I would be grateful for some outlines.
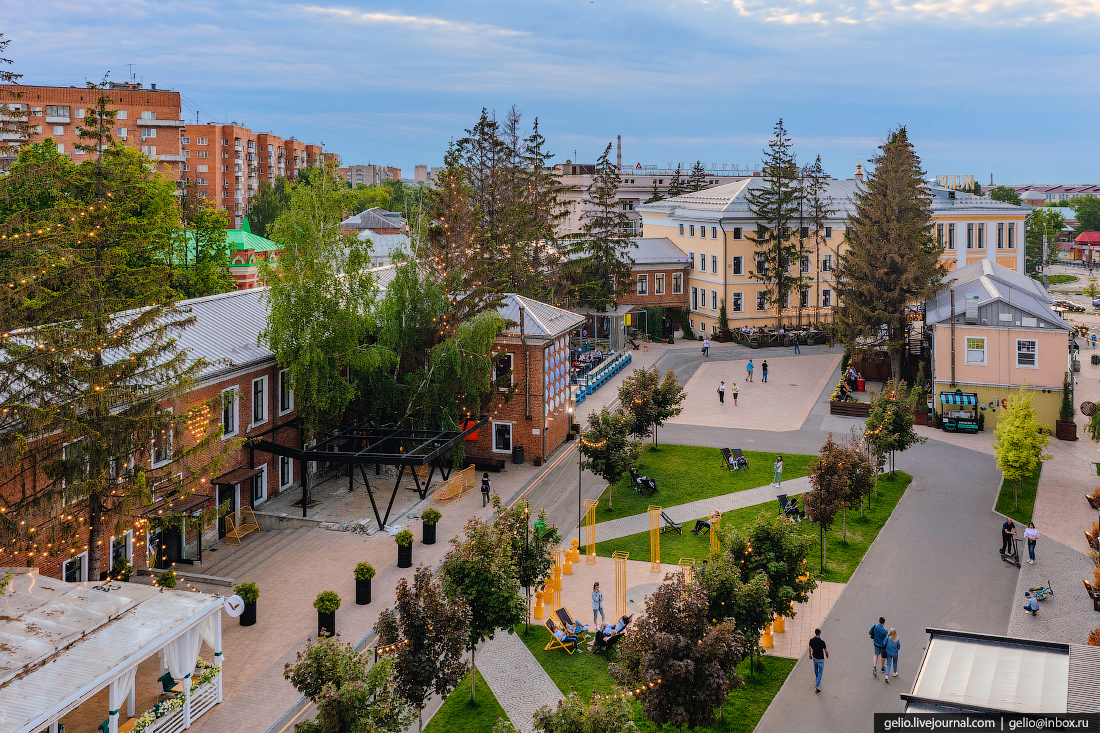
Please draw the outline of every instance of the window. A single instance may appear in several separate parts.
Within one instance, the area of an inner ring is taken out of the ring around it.
[[[62,572],[63,578],[65,582],[78,583],[87,581],[87,573],[86,569],[87,551],[64,562]]]
[[[1015,223],[1008,223],[1008,242],[1007,249],[1013,249],[1015,245],[1015,240],[1014,236],[1015,228]]]
[[[689,321],[689,325],[692,330],[696,329],[695,328],[695,323],[693,319],[690,319]]]
[[[966,226],[966,248],[969,250],[974,248],[974,224],[968,223]]]
[[[146,120],[156,120],[156,115],[155,111],[141,111],[141,119]]]
[[[997,249],[1003,249],[1005,244],[1004,239],[1004,223],[997,223]]]
[[[85,108],[77,108],[75,111],[75,117],[82,120],[85,116]]]
[[[713,290],[711,292],[711,309],[717,312],[718,308],[718,295],[717,291]]]
[[[767,267],[767,263],[764,257],[756,257],[756,270],[758,274],[762,274],[766,273]]]
[[[711,226],[711,238],[713,239],[717,239],[718,237],[718,232],[717,227],[716,227]]]
[[[941,248],[944,244],[944,225],[940,223],[936,225],[936,242]]]
[[[824,238],[828,239],[832,237],[832,233],[833,229],[831,226],[826,226],[824,230]]]
[[[810,269],[810,259],[808,256],[800,257],[800,273],[808,273]]]
[[[493,430],[493,452],[511,453],[512,449],[512,423],[492,422]]]
[[[637,294],[643,296],[648,294],[648,275],[637,275]]]
[[[799,235],[801,239],[805,239],[809,237],[809,227],[804,226],[800,228],[800,233]]]
[[[705,273],[707,269],[706,266],[706,255],[703,253],[699,253],[699,270]]]
[[[972,365],[986,365],[986,339],[983,337],[966,337],[966,344],[965,363]]]
[[[665,278],[665,274],[656,274],[654,277],[654,295],[664,295]]]
[[[733,239],[737,240],[741,240],[743,237],[743,231],[741,227],[735,227],[733,230]]]
[[[143,154],[151,157],[157,155],[156,150],[157,150],[155,146],[142,146],[141,149]]]
[[[827,254],[822,256],[822,268],[821,268],[823,272],[832,272],[832,254]]]
[[[64,144],[58,144],[57,147],[57,152],[59,153],[63,153],[65,152],[64,148]]]
[[[115,537],[110,540],[110,567],[112,568],[120,559],[132,564],[132,530],[129,530],[119,537]]]
[[[673,294],[682,294],[682,274],[678,273],[674,273],[672,277],[672,290]]]
[[[821,292],[822,300],[822,307],[831,307],[831,290],[827,289],[823,289]]]
[[[222,141],[222,145],[224,146],[228,146],[229,142],[228,139],[224,139],[223,137]]]
[[[208,151],[204,150],[199,150],[201,151],[197,151],[197,153],[196,157],[199,158],[207,158],[208,156]]]
[[[186,145],[189,144],[189,137],[184,136],[182,137],[181,137],[180,141],[182,145]]]
[[[151,456],[151,466],[155,468],[169,463],[172,459],[173,428],[170,419],[171,410],[164,411],[164,413],[167,419],[163,427],[158,430],[154,430],[154,434],[152,439]]]
[[[262,472],[250,478],[250,493],[253,506],[261,503],[266,500],[266,482],[267,466],[266,464],[260,468]]]
[[[65,444],[62,449],[62,460],[65,461],[67,466],[72,462],[81,465],[86,465],[86,461],[81,461],[82,454],[81,443],[78,441]],[[72,469],[66,468],[66,475],[70,475],[79,479],[79,473],[82,473],[77,466]],[[64,475],[61,480],[62,487],[66,487],[68,480]]]
[[[758,291],[756,294],[756,307],[757,311],[762,311],[766,310],[767,306],[767,295],[765,291]]]
[[[977,249],[981,250],[985,248],[985,223],[979,223],[977,229]]]
[[[208,185],[207,184],[207,179],[202,177],[198,177],[196,180],[197,185],[202,186]]]
[[[689,226],[690,236],[692,237],[696,236],[695,235],[695,228],[694,224]]]
[[[717,255],[711,255],[711,272],[717,275],[718,271],[718,260]]]
[[[698,287],[691,287],[691,306],[692,310],[698,310]]]
[[[292,387],[291,380],[288,370],[282,370],[278,374],[280,395],[280,415],[288,413],[294,409],[294,395]]]
[[[743,293],[739,292],[731,293],[732,312],[743,312]]]
[[[64,135],[64,127],[56,124],[53,128],[53,135]]]
[[[45,117],[70,117],[70,107],[61,105],[46,105],[44,111]]]
[[[808,300],[809,290],[800,290],[799,293],[799,307],[804,308],[808,307]]]
[[[118,110],[116,113],[116,119],[127,119],[128,114],[126,110]]]
[[[690,263],[690,269],[694,270],[695,268],[694,252],[689,252]]]
[[[197,140],[197,144],[200,145],[207,145],[208,143],[208,139],[204,137],[198,137]]]
[[[956,250],[955,230],[956,226],[953,222],[948,225],[948,229],[947,250]]]
[[[252,383],[252,425],[258,425],[266,422],[266,392],[267,376],[262,378],[254,379]]]
[[[679,224],[679,234],[683,237],[684,233],[685,228],[683,223]]]
[[[1017,350],[1016,364],[1017,368],[1024,368],[1037,369],[1037,340],[1016,339],[1016,352]]]
[[[711,328],[711,332],[712,334],[716,334],[717,332],[717,326],[716,324],[712,324]]]
[[[142,139],[152,138],[156,138],[156,128],[152,128],[142,127],[140,130],[140,134]]]
[[[279,488],[283,489],[291,485],[293,481],[293,459],[285,456],[280,456],[280,461]]]
[[[743,256],[736,256],[732,258],[732,265],[733,275],[743,275]]]
[[[206,165],[199,165],[195,168],[197,172],[207,172],[208,170],[208,166]]]
[[[506,352],[499,352],[494,355],[493,366],[493,379],[494,383],[505,383],[508,385],[514,384],[513,358],[513,354]],[[499,388],[503,391],[507,390],[508,386],[503,386]]]
[[[238,407],[239,399],[238,390],[235,386],[234,388],[223,390],[222,395],[223,404],[222,410],[223,438],[232,436],[238,434]]]
[[[121,140],[125,141],[128,135],[127,128],[116,128],[116,136]]]

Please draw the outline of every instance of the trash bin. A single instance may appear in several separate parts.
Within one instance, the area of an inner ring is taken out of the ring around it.
[[[524,450],[522,446],[517,445],[513,447],[512,456],[514,465],[520,465],[524,463]]]
[[[1100,365],[1100,354],[1092,354],[1091,357],[1091,364],[1096,365]]]
[[[861,392],[865,392],[865,379],[861,378],[857,380],[857,391]]]

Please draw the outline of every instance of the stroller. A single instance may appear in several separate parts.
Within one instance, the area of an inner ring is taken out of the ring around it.
[[[639,476],[635,467],[630,467],[629,472],[635,485],[635,491],[643,496],[650,496],[657,493],[657,487],[655,481],[647,476]]]

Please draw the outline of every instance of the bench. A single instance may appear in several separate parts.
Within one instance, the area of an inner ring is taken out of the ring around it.
[[[236,545],[241,545],[241,539],[250,532],[259,531],[258,523],[251,507],[244,506],[240,510],[241,522],[239,526],[236,526],[232,516],[227,514],[225,517],[226,531],[226,543],[231,544],[234,540]]]

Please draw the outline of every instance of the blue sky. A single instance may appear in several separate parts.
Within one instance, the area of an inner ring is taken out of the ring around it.
[[[847,178],[897,124],[906,124],[930,174],[974,174],[981,182],[1100,183],[1095,121],[1100,114],[1100,68],[1096,51],[1100,0],[690,0],[615,2],[605,0],[367,3],[315,0],[302,3],[223,0],[34,0],[0,0],[0,31],[12,40],[7,53],[26,84],[80,84],[103,76],[126,80],[131,62],[138,79],[182,92],[187,119],[241,122],[253,128],[324,144],[346,162],[397,164],[410,178],[414,163],[439,164],[450,139],[475,122],[483,105],[502,114],[514,104],[529,122],[536,115],[557,159],[592,160],[621,133],[624,165],[704,162],[747,165],[757,162],[775,119],[784,117],[802,163],[820,154],[829,173]]]

